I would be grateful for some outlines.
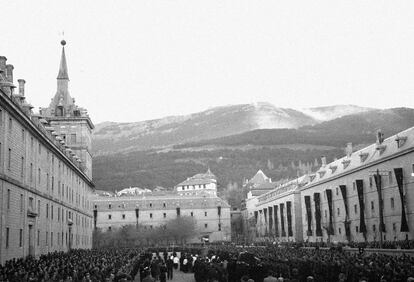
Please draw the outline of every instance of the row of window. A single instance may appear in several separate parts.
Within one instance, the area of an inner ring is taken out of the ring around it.
[[[57,206],[57,222],[64,222],[64,216],[66,213],[66,223],[69,219],[72,220],[74,213],[71,211],[66,209],[66,211],[63,207]],[[75,215],[75,224],[79,226],[92,228],[92,219],[76,214]],[[46,203],[45,210],[45,215],[47,219],[54,220],[54,214],[55,208],[53,204]],[[28,206],[29,212],[35,212],[34,201],[34,197],[28,197]],[[7,188],[7,199],[6,206],[8,211],[10,210],[11,194],[11,190]],[[24,198],[23,194],[20,194],[20,213],[24,213]],[[39,199],[37,202],[37,216],[41,216],[41,202]]]
[[[144,229],[147,230],[147,226],[149,229],[153,229],[153,225],[150,225],[146,226],[145,224]],[[218,223],[218,231],[221,231],[222,230],[222,226],[221,223]],[[208,223],[205,223],[204,226],[205,229],[209,228],[208,227]],[[108,230],[111,231],[112,229],[112,227],[110,226],[108,226]]]
[[[393,197],[392,197],[388,200],[390,200],[390,206],[391,210],[395,210],[395,202]],[[375,211],[375,203],[376,202],[372,201],[370,203],[371,212],[374,213]],[[358,213],[358,204],[354,204],[354,214],[357,215]],[[341,209],[339,208],[337,208],[337,216],[340,216],[341,212]],[[328,210],[324,210],[325,219],[328,215]]]
[[[111,220],[112,218],[112,214],[108,214],[108,220]],[[149,213],[149,218],[153,219],[151,218],[153,218],[153,213]],[[121,215],[123,220],[126,219],[126,215],[124,214]],[[166,218],[167,217],[167,213],[163,213],[163,218]],[[192,212],[190,212],[190,216],[193,217],[194,215],[194,213]],[[207,217],[207,212],[204,212],[204,216]],[[177,215],[179,215],[178,213]]]
[[[68,247],[68,239],[73,241],[73,234],[69,234],[66,232],[58,232],[55,240],[54,232],[45,231],[45,247],[49,246],[53,247],[56,240],[57,246],[62,246],[64,242]],[[90,236],[76,234],[76,245],[85,245],[90,244],[91,240]],[[12,235],[10,227],[6,227],[5,242],[5,247],[7,250],[10,246],[10,239]],[[19,235],[18,247],[23,247],[23,229],[18,229]],[[37,246],[40,246],[41,232],[38,228],[37,233]],[[71,238],[67,237],[71,236]],[[50,242],[49,240],[50,237]]]
[[[197,188],[197,187],[201,189],[201,188],[206,189],[206,184],[201,184],[197,185],[192,185],[191,189],[190,186],[191,185],[181,186],[181,190],[187,190],[185,189],[190,190],[190,189],[193,190]]]
[[[77,206],[82,205],[83,208],[89,208],[89,203],[86,203],[87,199],[81,194],[85,194],[87,185],[75,172],[59,160],[58,165],[58,177],[66,174],[76,186],[80,187],[83,193],[75,193],[73,196],[73,192],[66,184],[66,199],[72,203],[76,202]],[[53,194],[55,186],[55,175],[54,170],[55,156],[45,149],[46,155],[46,163],[51,165],[52,175],[50,178],[49,172],[42,174],[42,168],[37,168],[37,183],[42,184],[42,176],[46,176],[46,189]],[[30,164],[26,163],[25,156],[20,156],[20,175],[21,179],[24,179],[26,175],[26,166],[29,166],[28,181],[33,184],[35,183],[35,167],[31,161]],[[14,152],[12,148],[8,148],[5,153],[7,154],[5,164],[7,169],[12,171],[14,158],[13,157]],[[9,134],[12,134],[13,130],[13,120],[10,116],[8,126]],[[60,180],[58,186],[58,195],[64,198],[65,194],[64,188],[61,189]],[[25,144],[27,134],[24,128],[22,129],[22,144]],[[33,136],[30,137],[31,146],[31,150],[33,153],[35,149],[34,145],[35,141]],[[43,147],[40,141],[38,144],[38,153],[41,157]],[[0,159],[2,159],[3,147],[0,141]],[[3,120],[3,114],[0,109],[0,119]],[[71,134],[71,139],[76,137],[76,133],[73,137]],[[18,150],[17,155],[22,150]],[[0,165],[4,163],[0,161]]]

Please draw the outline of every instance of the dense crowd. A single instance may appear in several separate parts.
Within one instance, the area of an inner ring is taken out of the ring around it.
[[[231,245],[220,245],[187,249],[183,248],[179,252],[163,249],[112,249],[90,250],[73,250],[67,253],[52,253],[40,256],[37,260],[32,258],[11,260],[0,266],[0,281],[47,281],[61,281],[65,282],[74,281],[84,282],[107,281],[111,282],[132,281],[139,274],[141,282],[167,281],[173,279],[174,270],[189,273],[193,272],[195,282],[256,282],[279,281],[302,282],[323,281],[359,282],[363,281],[378,282],[414,281],[414,257],[404,255],[396,256],[390,256],[379,254],[354,253],[345,251],[341,248],[325,248],[305,247],[295,244],[282,246],[270,244],[266,246],[252,246],[246,247]]]
[[[397,240],[393,241],[385,241],[381,242],[377,241],[363,242],[349,242],[345,243],[339,242],[330,243],[326,242],[282,242],[274,243],[280,245],[278,246],[293,247],[329,247],[336,246],[353,248],[357,248],[364,247],[362,248],[389,249],[414,249],[414,240]],[[261,242],[257,242],[253,245],[258,246],[267,246],[273,242],[270,240],[265,240]]]
[[[138,261],[139,250],[73,250],[67,253],[57,252],[41,256],[37,259],[32,258],[20,259],[15,259],[8,261],[2,266],[0,264],[0,281],[20,282],[61,281],[65,282],[72,281],[88,282],[93,281],[131,281],[138,271],[139,266]]]
[[[370,255],[346,252],[339,248],[335,249],[301,248],[289,248],[270,245],[265,248],[261,247],[251,247],[247,249],[233,246],[223,246],[211,248],[209,259],[203,260],[203,273],[214,273],[215,277],[207,276],[197,279],[197,274],[195,274],[197,282],[214,281],[238,282],[247,277],[256,282],[264,281],[265,277],[270,273],[280,281],[289,281],[293,282],[304,281],[364,281],[375,282],[414,281],[414,258],[405,255],[397,256],[390,256],[379,254]],[[222,269],[226,274],[222,276]]]

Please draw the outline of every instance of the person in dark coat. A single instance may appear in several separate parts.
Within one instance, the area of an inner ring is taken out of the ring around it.
[[[163,261],[160,266],[160,274],[159,276],[160,282],[166,282],[167,278],[167,267],[165,263]]]
[[[167,278],[171,280],[173,279],[173,259],[170,257],[169,257],[166,262],[167,272]]]

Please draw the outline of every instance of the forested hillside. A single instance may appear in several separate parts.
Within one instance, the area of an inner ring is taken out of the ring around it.
[[[414,110],[406,108],[398,108],[385,110],[374,110],[342,117],[311,126],[306,126],[296,129],[267,129],[255,130],[240,134],[207,140],[180,144],[170,147],[121,153],[94,156],[93,171],[96,188],[106,190],[119,190],[126,187],[135,186],[151,189],[158,186],[167,187],[172,187],[190,176],[203,171],[210,167],[213,173],[217,175],[219,184],[223,188],[230,184],[241,185],[243,178],[252,177],[258,169],[262,169],[268,176],[275,180],[292,177],[309,169],[315,169],[318,161],[322,155],[326,156],[328,161],[344,155],[343,149],[347,142],[352,142],[356,147],[374,143],[376,130],[381,129],[385,136],[390,136],[408,128],[414,126]]]

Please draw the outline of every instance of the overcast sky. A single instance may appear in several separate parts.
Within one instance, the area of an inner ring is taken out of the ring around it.
[[[0,31],[0,55],[5,55],[15,67],[15,80],[22,77],[27,81],[26,96],[36,108],[48,105],[56,90],[56,79],[61,51],[60,41],[64,30],[70,81],[70,92],[79,106],[87,108],[94,122],[111,121],[137,121],[201,111],[215,106],[266,101],[280,107],[302,108],[338,104],[348,104],[384,108],[404,106],[414,108],[414,1],[308,1],[252,1],[194,1],[153,0],[139,1],[100,1],[3,1],[0,5],[1,20]]]

